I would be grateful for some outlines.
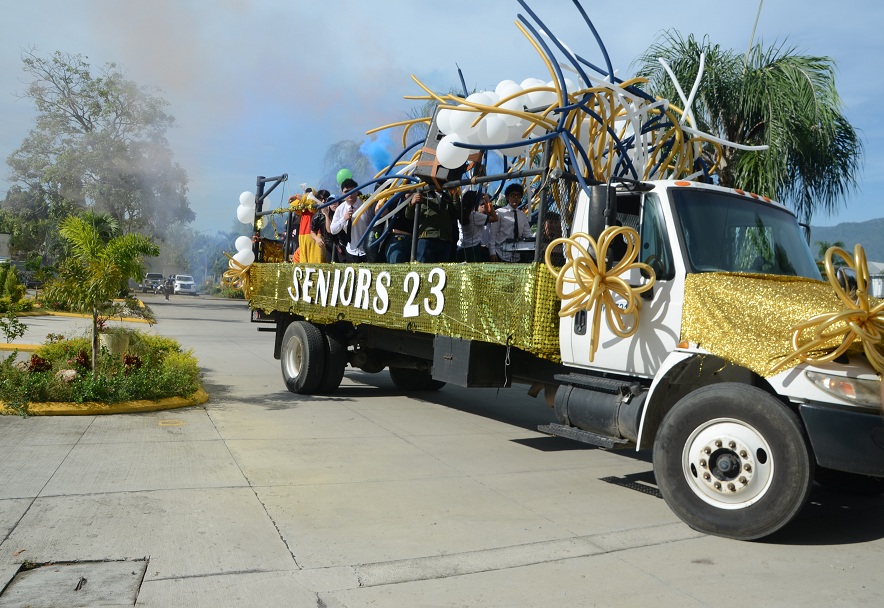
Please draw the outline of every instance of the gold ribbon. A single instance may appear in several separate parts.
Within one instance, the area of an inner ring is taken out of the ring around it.
[[[874,305],[867,292],[870,281],[864,248],[857,243],[852,260],[846,251],[838,247],[832,247],[825,253],[825,268],[828,280],[845,307],[839,312],[820,314],[792,328],[792,346],[796,351],[773,368],[774,373],[795,359],[813,364],[828,363],[845,353],[856,339],[860,340],[868,361],[879,374],[884,374],[884,352],[881,347],[884,334],[884,300]],[[849,292],[839,283],[833,261],[835,254],[846,262],[846,266],[856,273],[857,290]],[[809,353],[829,350],[838,339],[842,340],[839,346],[827,354],[814,357]],[[805,335],[812,332],[812,339],[806,340]]]
[[[602,307],[606,313],[606,321],[611,331],[621,338],[628,338],[637,331],[639,320],[637,314],[642,306],[639,295],[652,287],[656,279],[654,270],[647,264],[635,261],[640,251],[638,234],[633,228],[612,226],[602,231],[597,243],[589,234],[579,233],[553,240],[546,249],[545,261],[547,268],[556,278],[556,292],[562,303],[559,317],[573,316],[580,310],[592,311],[591,336],[589,358],[591,363],[598,346]],[[627,243],[627,253],[611,268],[607,270],[605,262],[608,250],[616,238],[621,236]],[[646,284],[633,287],[618,275],[635,269],[644,270],[650,278]],[[551,263],[551,253],[560,243],[567,251],[567,263],[559,269]],[[625,300],[626,306],[622,308],[614,300],[615,295]],[[582,246],[581,240],[588,241],[589,248]],[[625,318],[632,314],[631,321]]]
[[[247,298],[249,293],[248,289],[249,285],[249,270],[252,265],[244,265],[240,263],[224,251],[224,255],[228,258],[229,269],[223,273],[221,280],[222,284],[228,285],[236,289],[242,289]]]

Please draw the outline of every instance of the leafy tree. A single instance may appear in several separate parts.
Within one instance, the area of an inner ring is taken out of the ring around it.
[[[323,168],[319,183],[321,188],[327,189],[334,194],[338,194],[340,190],[336,180],[336,174],[342,168],[348,168],[352,173],[354,178],[359,184],[374,177],[375,173],[371,161],[360,149],[360,143],[353,140],[343,140],[329,146],[323,158]]]
[[[64,217],[80,211],[81,207],[70,201],[50,199],[37,190],[27,190],[18,185],[13,185],[8,191],[0,209],[0,225],[3,231],[10,234],[10,254],[16,258],[26,258],[37,257],[45,264],[50,264],[62,254],[63,241],[57,236],[57,225]]]
[[[705,38],[700,42],[690,35],[686,38],[675,30],[664,32],[638,60],[638,75],[650,78],[650,91],[680,105],[678,96],[669,78],[661,67],[658,58],[667,60],[683,89],[689,90],[698,73],[701,53],[705,53],[705,70],[693,107],[698,126],[702,130],[735,143],[770,146],[766,151],[743,151],[728,147],[723,150],[725,163],[719,168],[717,176],[721,185],[746,189],[790,204],[807,224],[816,211],[834,212],[848,192],[855,188],[861,163],[862,145],[855,130],[842,113],[842,102],[835,87],[834,62],[829,58],[796,54],[795,49],[777,45],[765,49],[761,44],[753,45],[747,54],[725,49]],[[707,161],[713,149],[707,145]]]
[[[12,170],[12,180],[49,207],[63,203],[110,214],[115,219],[123,233],[138,231],[154,235],[161,234],[167,224],[176,221],[191,222],[194,216],[187,199],[188,178],[185,172],[174,160],[165,135],[175,121],[166,111],[167,102],[151,91],[127,79],[114,63],[109,63],[95,73],[83,56],[56,52],[47,58],[30,51],[22,54],[23,67],[30,80],[24,96],[34,101],[37,112],[36,125],[7,160]]]
[[[93,371],[98,352],[98,324],[99,314],[118,293],[121,285],[131,278],[140,279],[144,276],[143,256],[157,256],[160,249],[144,234],[130,233],[104,241],[97,229],[83,218],[72,216],[62,221],[59,234],[72,246],[72,255],[59,267],[59,278],[46,288],[43,294],[50,293],[46,297],[59,300],[75,311],[92,313],[92,359]]]

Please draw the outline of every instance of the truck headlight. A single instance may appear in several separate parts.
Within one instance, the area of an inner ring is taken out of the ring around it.
[[[813,384],[828,394],[856,405],[876,407],[881,407],[881,380],[870,380],[830,375],[807,370],[804,374]]]

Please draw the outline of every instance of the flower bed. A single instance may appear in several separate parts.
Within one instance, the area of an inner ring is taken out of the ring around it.
[[[187,397],[200,390],[198,363],[190,350],[183,351],[178,342],[173,339],[128,329],[119,329],[129,337],[127,350],[122,356],[109,353],[106,349],[102,349],[97,360],[95,374],[91,372],[91,352],[90,339],[86,337],[67,338],[51,334],[47,338],[47,342],[31,355],[29,360],[17,361],[17,352],[0,361],[0,399],[8,409],[27,415],[29,403],[45,402],[98,403],[109,404],[133,400],[156,400],[171,397]]]

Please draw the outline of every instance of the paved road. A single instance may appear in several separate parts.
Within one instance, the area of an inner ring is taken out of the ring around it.
[[[667,606],[877,606],[884,589],[884,499],[850,498],[815,489],[810,503],[794,523],[765,542],[744,543],[700,535],[679,522],[656,493],[649,453],[610,453],[536,433],[535,426],[553,419],[545,403],[525,396],[524,388],[468,390],[455,387],[406,397],[396,395],[387,375],[348,371],[341,389],[332,396],[308,397],[287,393],[272,353],[273,334],[256,332],[244,303],[177,296],[169,302],[147,295],[160,321],[153,330],[177,338],[199,356],[211,398],[206,406],[148,414],[95,417],[0,419],[0,586],[0,606],[57,605],[376,607]],[[32,334],[62,333],[73,321],[28,319]]]

